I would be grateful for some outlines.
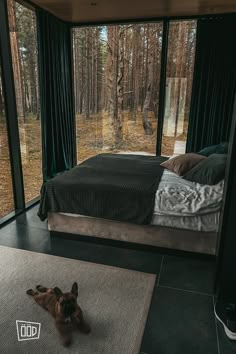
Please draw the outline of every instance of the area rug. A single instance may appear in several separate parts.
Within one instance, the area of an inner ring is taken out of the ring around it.
[[[156,276],[151,274],[65,258],[0,246],[0,353],[52,353],[103,354],[134,354],[139,353],[144,330]],[[73,344],[68,348],[64,348],[61,344],[52,317],[34,302],[33,298],[27,295],[24,291],[39,284],[49,287],[59,286],[63,291],[70,291],[73,281],[77,281],[79,289],[78,302],[84,312],[84,315],[93,330],[88,336],[75,332],[73,338]],[[18,341],[16,326],[16,321],[27,321],[41,324],[40,336],[38,339]]]

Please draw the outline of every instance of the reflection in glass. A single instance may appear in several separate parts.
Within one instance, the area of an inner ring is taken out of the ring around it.
[[[166,155],[170,156],[185,153],[186,140],[187,136],[188,123],[192,86],[195,53],[196,31],[196,21],[171,21],[169,28],[167,66],[167,70],[165,102],[165,110],[162,145],[162,155]]]

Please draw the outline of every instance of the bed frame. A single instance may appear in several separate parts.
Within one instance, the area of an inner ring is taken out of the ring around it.
[[[106,239],[123,241],[171,249],[201,253],[211,255],[216,255],[217,236],[217,232],[207,232],[195,231],[152,225],[139,225],[84,216],[72,216],[58,213],[48,212],[48,226],[50,231],[60,232],[78,235],[91,236]]]

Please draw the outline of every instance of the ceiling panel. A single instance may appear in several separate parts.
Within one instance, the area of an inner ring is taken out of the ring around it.
[[[163,17],[174,16],[184,16],[226,13],[236,12],[236,0],[141,0],[60,0],[30,0],[34,3],[50,12],[63,20],[71,22],[93,22],[134,19],[143,18]]]

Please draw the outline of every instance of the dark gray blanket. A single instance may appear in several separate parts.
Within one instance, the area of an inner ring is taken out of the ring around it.
[[[38,214],[41,220],[47,219],[47,212],[57,212],[72,213],[95,217],[139,224],[150,224],[154,210],[155,196],[163,171],[160,163],[168,159],[164,157],[118,154],[100,154],[87,160],[70,170],[59,175],[48,181],[42,186],[41,193],[41,200]]]

